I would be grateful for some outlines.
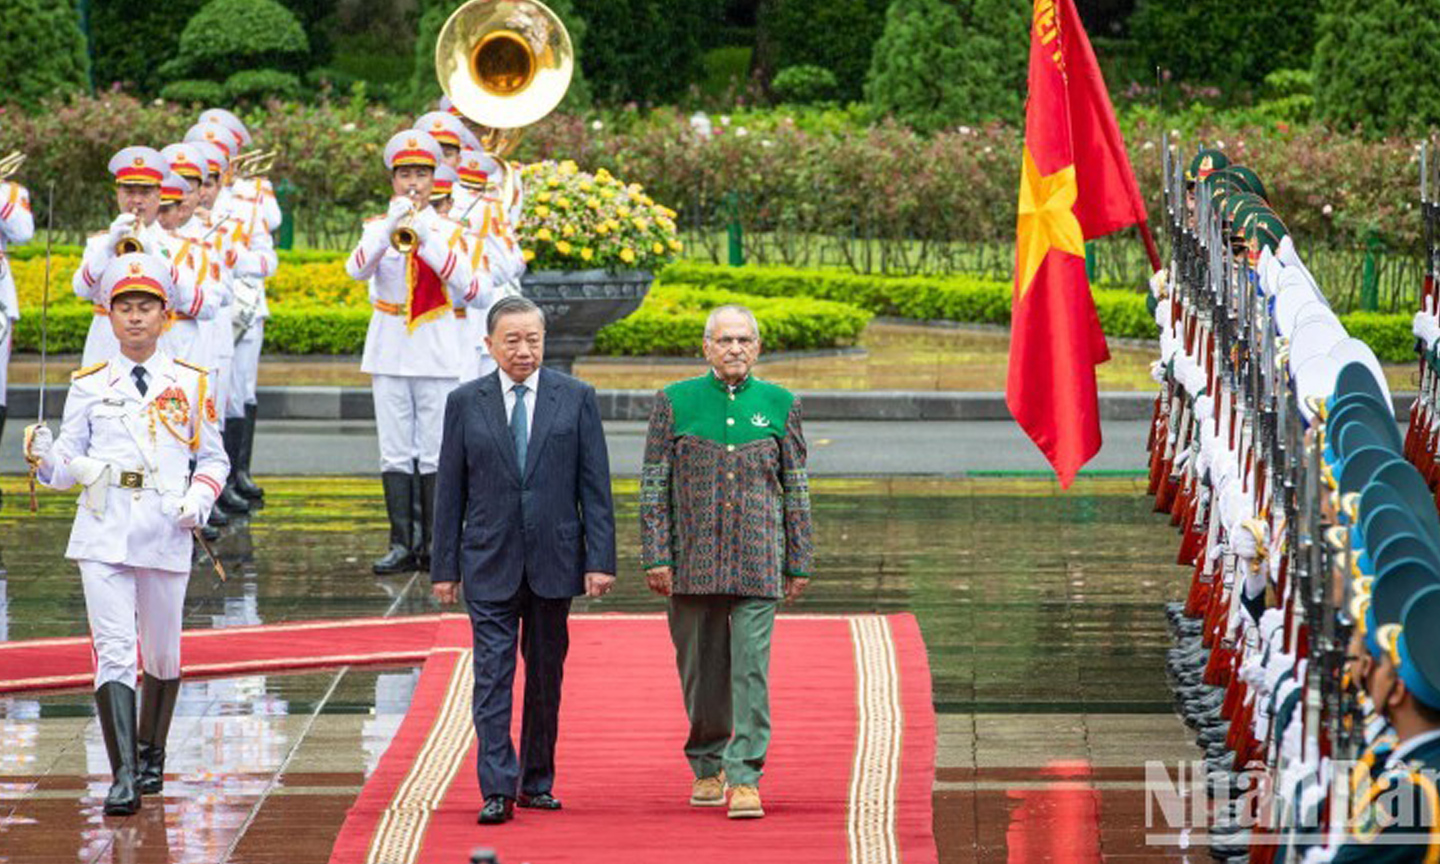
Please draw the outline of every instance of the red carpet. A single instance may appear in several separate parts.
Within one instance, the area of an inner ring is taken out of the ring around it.
[[[686,730],[673,654],[663,616],[572,617],[558,753],[556,793],[567,809],[554,814],[518,810],[515,822],[491,828],[474,823],[481,801],[475,775],[475,742],[470,717],[469,625],[456,621],[443,624],[403,725],[352,808],[331,855],[331,864],[460,864],[475,846],[495,847],[504,864],[622,863],[629,864],[733,864],[737,862],[862,862],[924,864],[936,861],[931,809],[936,733],[925,649],[913,616],[782,617],[777,625],[771,669],[773,740],[762,789],[767,818],[754,822],[730,822],[722,809],[692,809],[687,802],[692,777],[681,750]]]
[[[348,665],[386,664],[424,661],[434,643],[438,624],[446,616],[430,615],[417,617],[349,619],[185,631],[182,638],[182,666],[185,677],[214,677]],[[88,636],[0,643],[0,692],[88,687],[92,682],[93,665],[91,643]]]

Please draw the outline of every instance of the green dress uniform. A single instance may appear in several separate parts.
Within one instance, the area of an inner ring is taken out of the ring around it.
[[[1440,730],[1420,736],[1395,750],[1387,767],[1370,786],[1364,797],[1355,802],[1355,811],[1347,840],[1332,860],[1338,864],[1344,862],[1440,862],[1440,797],[1437,793],[1436,779],[1440,766]]]
[[[733,387],[709,373],[670,385],[657,395],[649,423],[641,483],[642,562],[646,569],[669,565],[674,574],[668,614],[691,731],[684,749],[697,778],[714,777],[723,769],[730,785],[758,785],[770,737],[768,667],[774,616],[788,578],[808,578],[812,570],[813,546],[805,443],[798,398],[781,387],[752,377]]]

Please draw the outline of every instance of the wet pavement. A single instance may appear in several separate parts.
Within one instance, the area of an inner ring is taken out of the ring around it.
[[[1144,762],[1195,758],[1197,754],[1171,710],[1162,664],[1169,641],[1158,604],[1178,596],[1182,583],[1162,521],[1149,512],[1140,479],[1090,477],[1062,496],[1052,481],[1013,479],[821,479],[814,481],[819,579],[797,610],[812,613],[912,611],[920,621],[929,652],[941,729],[934,801],[942,862],[1044,860],[1040,839],[1077,831],[1086,843],[1057,860],[1164,860],[1160,850],[1144,846]],[[104,819],[98,810],[108,768],[87,692],[0,698],[0,862],[325,862],[344,813],[401,721],[418,673],[411,667],[228,678],[185,684],[174,728],[165,803],[126,820]],[[368,477],[268,479],[268,506],[218,545],[232,576],[223,586],[206,568],[193,571],[187,603],[186,627],[220,627],[307,619],[433,612],[424,579],[370,576],[368,565],[387,543],[377,481]],[[74,509],[71,495],[43,494],[38,516],[26,513],[22,478],[5,477],[0,546],[9,574],[0,579],[0,640],[85,634],[79,578],[60,557]],[[662,601],[646,593],[637,565],[636,481],[616,480],[621,581],[609,598],[576,601],[575,611],[660,611]]]

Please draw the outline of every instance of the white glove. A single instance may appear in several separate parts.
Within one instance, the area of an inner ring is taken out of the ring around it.
[[[123,238],[137,230],[138,217],[132,213],[122,213],[113,220],[109,230],[111,248]]]
[[[23,451],[27,462],[36,465],[47,462],[53,449],[54,441],[53,433],[45,424],[33,424],[25,428],[24,435]]]
[[[1212,397],[1208,395],[1197,397],[1194,404],[1194,415],[1197,421],[1203,423],[1207,423],[1214,417],[1214,401]]]
[[[198,527],[201,523],[201,505],[198,499],[192,494],[186,494],[183,499],[179,508],[176,512],[176,523],[181,529],[190,530]]]
[[[391,200],[386,217],[387,233],[393,232],[403,218],[413,210],[414,202],[409,197],[396,197]]]
[[[1150,366],[1150,376],[1155,383],[1162,384],[1165,382],[1165,364],[1161,361],[1153,361]]]
[[[1149,287],[1152,294],[1159,299],[1165,297],[1165,289],[1168,276],[1168,272],[1165,268],[1155,271],[1148,281]]]

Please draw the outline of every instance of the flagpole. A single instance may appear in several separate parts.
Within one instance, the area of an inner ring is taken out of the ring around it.
[[[1161,270],[1163,266],[1156,243],[1147,221],[1141,221],[1137,224],[1152,268],[1152,272]]]

